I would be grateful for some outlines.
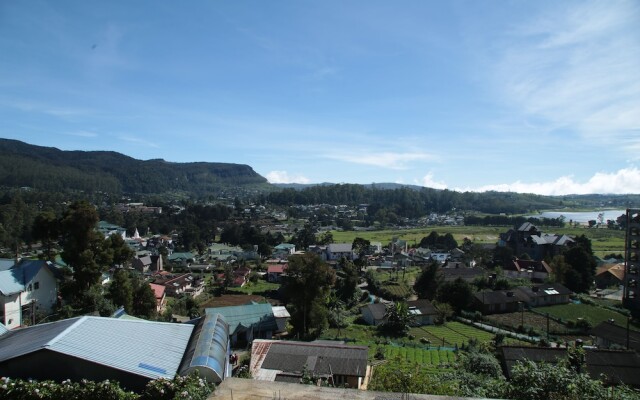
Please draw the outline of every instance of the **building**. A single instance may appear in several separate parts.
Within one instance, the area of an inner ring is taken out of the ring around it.
[[[536,307],[560,304],[568,304],[570,301],[570,297],[573,293],[573,292],[561,284],[557,283],[551,283],[547,284],[541,284],[530,287],[522,286],[515,289],[524,297],[525,301],[529,307]]]
[[[438,312],[429,300],[423,299],[419,299],[421,300],[409,301],[408,300],[407,304],[409,311],[414,317],[414,325],[417,326],[429,325],[433,324]]]
[[[385,322],[386,307],[384,303],[372,303],[361,307],[361,311],[362,317],[367,324],[370,325],[377,326]]]
[[[221,314],[229,328],[229,338],[233,347],[240,347],[246,345],[256,338],[270,339],[276,335],[286,332],[286,322],[290,316],[285,307],[280,307],[276,309],[269,303],[259,303],[251,302],[245,305],[210,308],[205,309],[206,315],[215,314]]]
[[[49,262],[41,260],[22,260],[8,268],[0,271],[0,322],[10,329],[18,327],[26,323],[27,318],[32,325],[38,314],[48,314],[56,304],[58,290],[55,267]]]
[[[640,332],[617,325],[613,322],[603,322],[591,329],[590,334],[596,338],[595,342],[598,347],[609,348],[614,347],[631,349],[637,352],[640,351]]]
[[[507,246],[511,248],[516,255],[528,254],[534,260],[540,261],[561,254],[565,248],[573,246],[575,242],[573,239],[566,235],[545,234],[534,225],[529,222],[526,222],[516,229],[511,229],[505,233],[500,234],[499,246]]]
[[[286,264],[270,264],[267,269],[267,273],[266,278],[268,282],[279,283],[281,279],[285,272],[288,265]]]
[[[250,370],[255,380],[300,383],[305,369],[311,377],[319,382],[323,381],[338,386],[359,389],[366,385],[365,378],[368,374],[368,348],[364,346],[353,346],[323,342],[308,342],[261,340],[254,340],[252,345]]]
[[[515,258],[512,263],[504,266],[503,269],[506,276],[513,279],[528,279],[534,282],[543,282],[550,276],[552,271],[550,266],[544,261],[526,260]]]
[[[640,277],[640,209],[627,209],[626,216],[625,254],[625,269],[623,299],[623,305],[630,310],[633,316],[637,318],[640,317],[640,294],[638,284]]]
[[[217,384],[230,374],[228,366],[228,327],[218,315],[204,317],[192,324],[180,324],[87,316],[73,318],[0,333],[0,376],[15,378],[60,381],[68,379],[75,381],[85,379],[97,381],[114,380],[129,390],[141,391],[150,380],[162,378],[171,379],[177,375],[185,375],[197,369],[201,375]]]
[[[167,300],[166,297],[166,290],[165,286],[153,283],[149,283],[150,286],[154,293],[154,296],[156,300],[156,310],[158,314],[163,313],[166,307]]]
[[[596,287],[599,289],[604,289],[613,287],[618,288],[622,285],[624,285],[625,267],[624,263],[619,263],[615,264],[606,264],[602,266],[597,268],[596,273],[594,279],[596,283]]]
[[[356,256],[352,248],[352,243],[332,243],[327,246],[324,257],[325,261],[340,261],[342,258],[353,261]]]

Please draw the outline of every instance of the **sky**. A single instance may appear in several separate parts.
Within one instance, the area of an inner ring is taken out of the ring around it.
[[[549,195],[601,193],[640,193],[640,2],[636,1],[375,1],[261,1],[27,1],[0,1],[0,137],[67,150],[111,150],[142,160],[161,158],[173,162],[221,162],[246,164],[273,183],[354,183],[391,182],[462,191],[496,190]]]

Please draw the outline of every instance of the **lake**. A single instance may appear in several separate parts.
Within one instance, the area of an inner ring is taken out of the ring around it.
[[[561,216],[565,216],[565,222],[567,223],[571,220],[580,223],[586,223],[590,220],[597,220],[598,214],[600,213],[604,213],[603,222],[606,224],[607,219],[616,220],[620,216],[626,213],[626,209],[615,209],[611,210],[604,210],[584,212],[567,212],[551,211],[529,216],[529,217],[540,218],[558,218]]]

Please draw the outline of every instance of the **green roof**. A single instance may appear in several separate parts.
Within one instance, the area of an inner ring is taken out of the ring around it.
[[[221,314],[224,320],[229,326],[229,333],[232,334],[252,328],[255,330],[259,329],[266,330],[277,330],[277,325],[271,304],[267,303],[258,303],[252,302],[246,305],[211,308],[206,308],[206,314]]]

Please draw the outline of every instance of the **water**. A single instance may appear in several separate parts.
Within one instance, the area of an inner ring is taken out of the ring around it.
[[[586,223],[590,220],[597,220],[598,214],[604,213],[603,221],[605,224],[608,219],[615,220],[620,216],[624,214],[626,215],[626,210],[622,209],[615,209],[613,210],[605,210],[585,212],[570,212],[552,211],[540,213],[539,215],[533,215],[528,217],[541,218],[557,218],[561,216],[565,216],[565,222],[567,223],[571,220],[580,223]]]

